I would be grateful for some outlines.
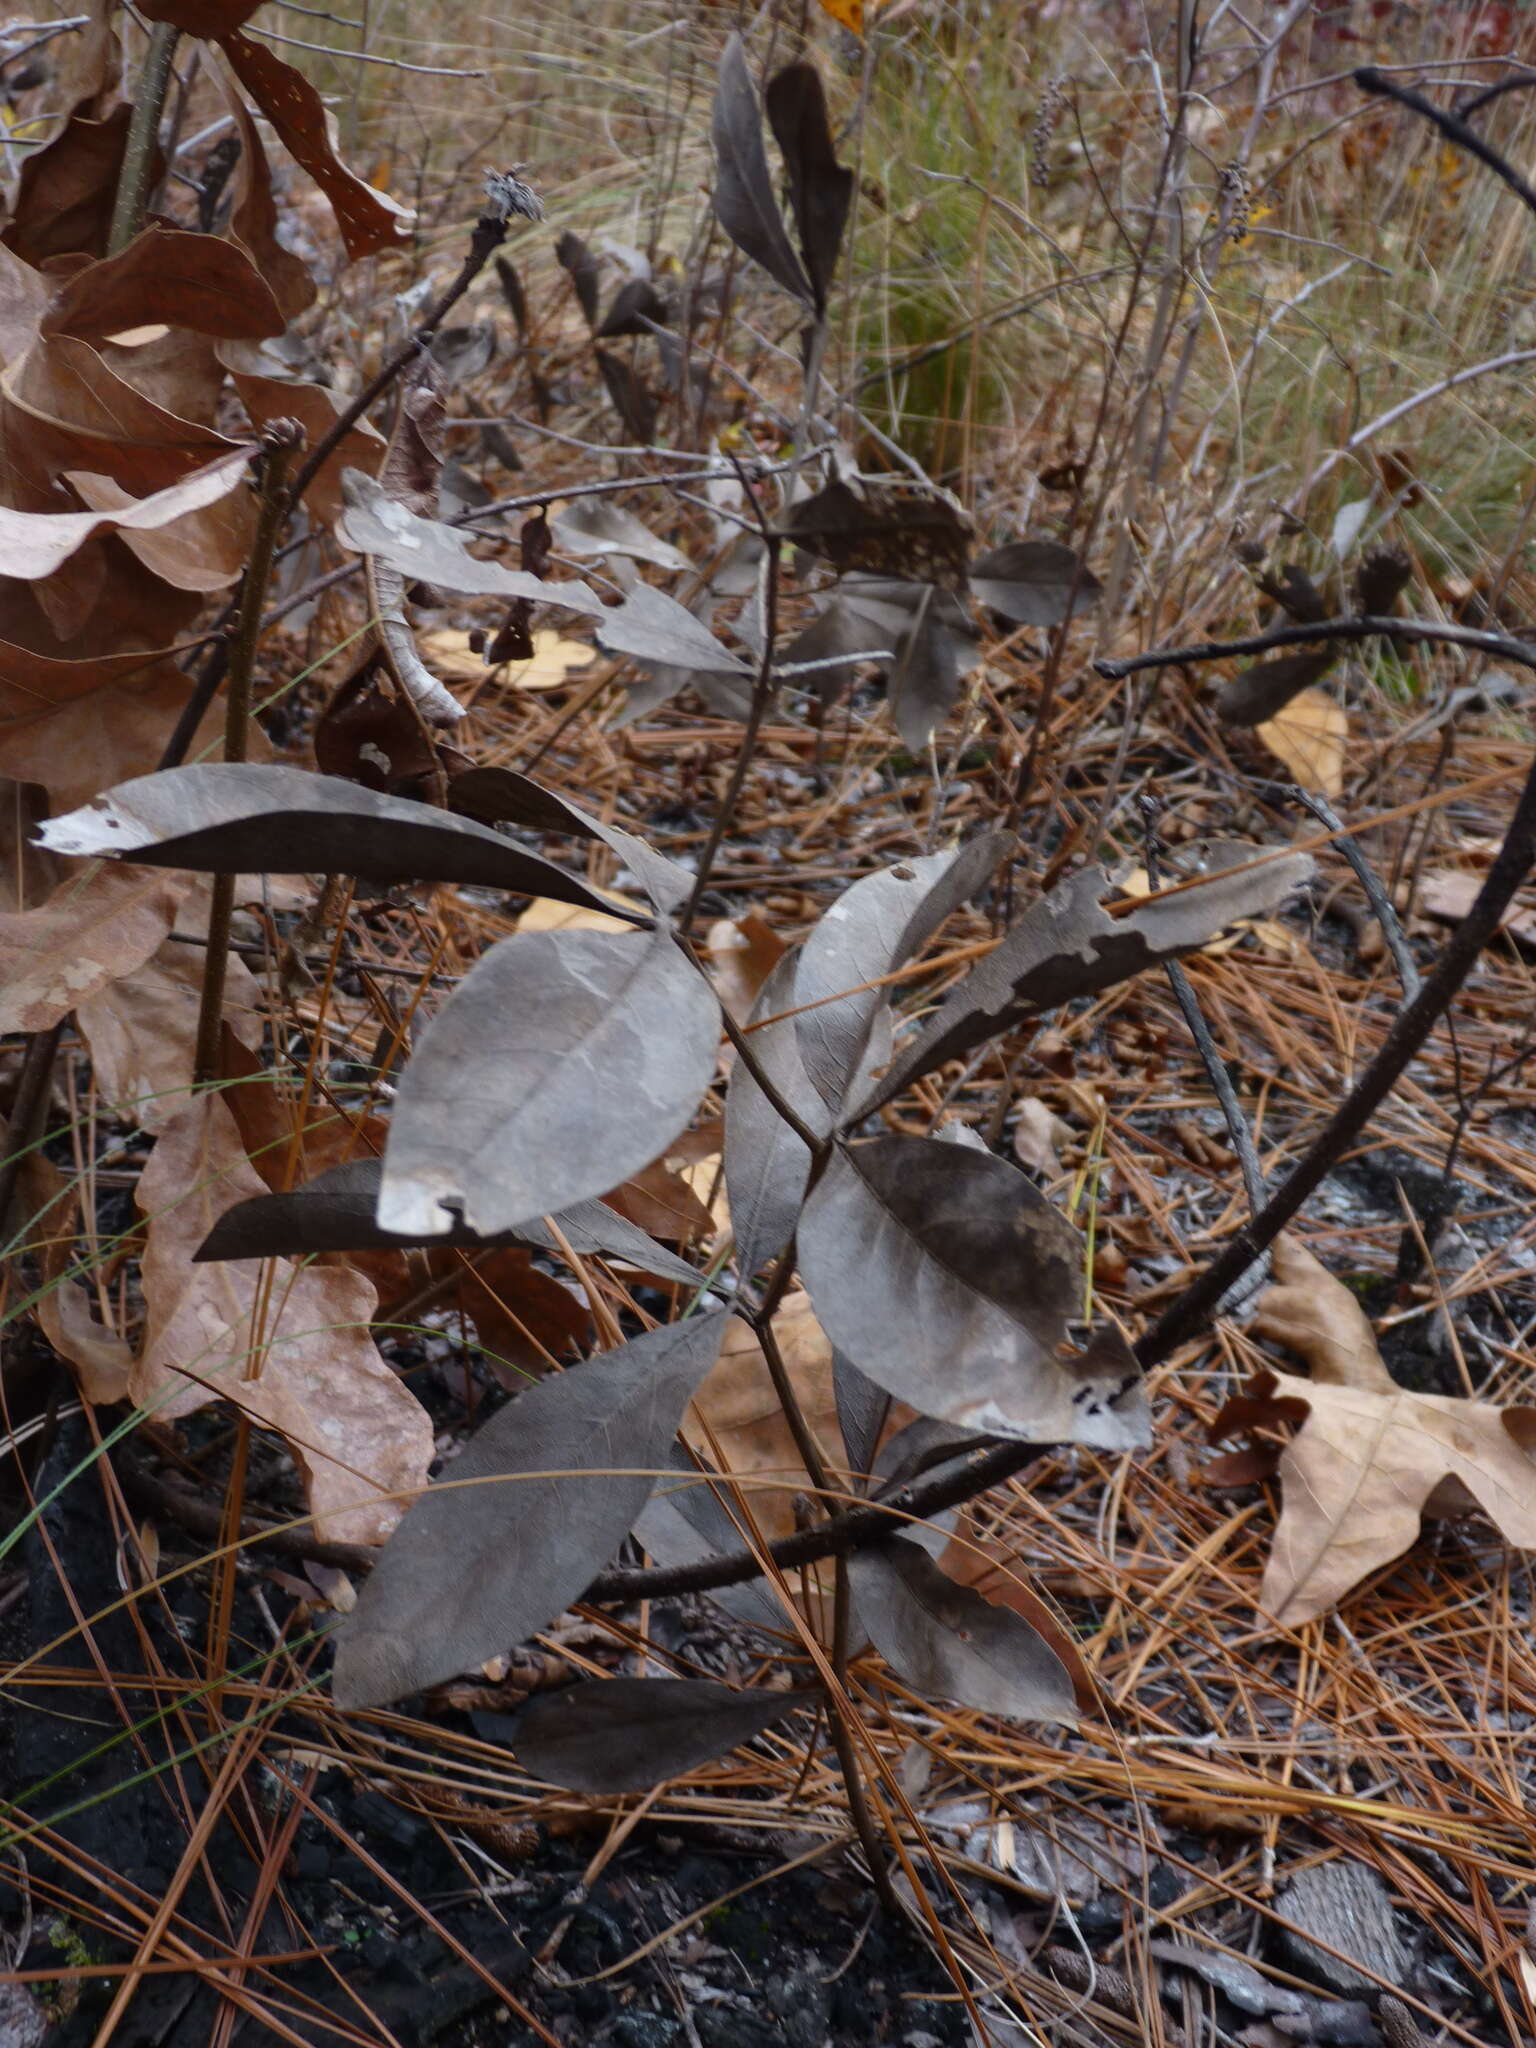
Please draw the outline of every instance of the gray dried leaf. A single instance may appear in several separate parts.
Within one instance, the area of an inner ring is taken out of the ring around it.
[[[88,805],[40,827],[40,841],[56,853],[129,857],[138,864],[191,869],[208,873],[331,873],[362,876],[379,883],[454,882],[498,888],[626,916],[581,879],[481,825],[416,801],[375,792],[348,781],[273,764],[199,764],[152,774],[107,791]]]
[[[429,345],[432,362],[448,386],[460,384],[484,372],[494,359],[497,351],[497,334],[493,321],[448,326],[440,330]]]
[[[873,1090],[852,1106],[857,1117],[871,1113],[922,1075],[1009,1030],[1026,1017],[1111,987],[1162,961],[1198,949],[1235,920],[1270,915],[1310,879],[1314,865],[1305,854],[1226,844],[1209,852],[1210,878],[1148,899],[1121,917],[1111,917],[1098,904],[1110,883],[1102,867],[1085,868],[1037,901],[1011,928],[997,948],[957,985]]]
[[[861,986],[894,972],[923,945],[955,908],[981,888],[1010,845],[1006,834],[984,834],[957,851],[913,859],[856,882],[828,908],[799,953],[792,1006],[802,1012],[794,1019],[801,1060],[815,1089],[833,1110],[840,1107],[866,1057],[875,1018],[887,1009],[888,990]]]
[[[466,715],[452,694],[423,662],[405,610],[405,577],[381,559],[374,564],[373,592],[376,609],[374,628],[386,650],[391,667],[427,724],[450,726]]]
[[[912,1540],[899,1536],[888,1543],[855,1555],[849,1563],[852,1591],[859,1622],[891,1669],[924,1698],[947,1698],[978,1711],[1005,1717],[1075,1725],[1078,1718],[1070,1676],[1054,1652],[1018,1615],[953,1582]]]
[[[742,1548],[745,1537],[681,1444],[675,1443],[670,1454],[670,1472],[660,1479],[631,1533],[657,1564],[668,1569],[735,1553]],[[745,1626],[781,1634],[787,1629],[786,1616],[762,1579],[716,1588],[705,1596]]]
[[[1041,628],[1055,627],[1067,618],[1092,608],[1103,588],[1073,549],[1055,541],[1027,540],[1006,545],[978,557],[971,565],[970,587],[980,603],[1014,622]]]
[[[594,355],[601,377],[626,433],[637,446],[647,448],[652,444],[659,419],[659,403],[633,364],[610,350],[596,349]]]
[[[355,552],[383,559],[409,581],[421,580],[453,592],[540,601],[596,618],[605,611],[601,598],[585,584],[575,580],[557,582],[472,557],[465,532],[420,515],[392,499],[375,479],[358,470],[348,470],[343,477],[344,512],[335,529],[338,538]]]
[[[1222,686],[1217,699],[1218,714],[1228,723],[1240,726],[1255,726],[1274,718],[1296,695],[1319,680],[1333,666],[1338,650],[1326,648],[1299,652],[1263,662],[1237,675]]]
[[[736,245],[807,309],[815,311],[816,293],[790,241],[775,196],[763,139],[759,101],[740,36],[733,33],[721,56],[711,130],[716,162],[715,211],[726,233]]]
[[[568,230],[561,234],[556,244],[556,259],[571,278],[579,304],[589,330],[596,330],[599,314],[599,263],[592,250],[579,236]]]
[[[923,751],[958,699],[963,678],[976,666],[980,652],[979,642],[967,632],[958,632],[943,621],[939,600],[948,594],[926,584],[908,625],[899,636],[887,684],[887,696],[893,722],[906,745],[915,752]]]
[[[596,333],[596,339],[607,339],[645,336],[653,333],[656,327],[668,325],[672,315],[672,309],[648,276],[635,276],[627,280],[616,293]]]
[[[620,607],[601,611],[596,620],[597,639],[612,652],[631,656],[648,664],[749,678],[751,671],[746,661],[728,650],[694,614],[676,600],[652,586],[638,582],[626,594]]]
[[[685,899],[694,884],[693,872],[666,858],[639,837],[596,818],[558,794],[514,770],[495,766],[473,768],[451,779],[447,796],[453,810],[487,823],[507,822],[535,831],[567,833],[606,844],[642,886],[658,911],[667,912]]]
[[[806,1204],[797,1242],[801,1273],[828,1338],[877,1383],[921,1414],[969,1429],[1030,1441],[1087,1443],[1116,1450],[1147,1441],[1146,1407],[1134,1366],[1096,1352],[1066,1364],[1056,1357],[1080,1300],[1083,1247],[1079,1235],[1016,1168],[993,1156],[933,1139],[887,1137],[838,1149]]]
[[[907,479],[858,478],[854,483],[837,476],[816,493],[792,505],[777,530],[798,547],[828,561],[844,574],[859,573],[892,583],[936,584],[953,593],[966,587],[972,527],[961,506],[948,492]]]
[[[579,1201],[545,1219],[529,1219],[504,1232],[485,1237],[461,1225],[425,1241],[381,1229],[375,1218],[384,1162],[376,1157],[344,1162],[292,1190],[251,1197],[227,1209],[194,1255],[196,1262],[380,1249],[404,1249],[421,1242],[473,1250],[528,1244],[560,1256],[560,1237],[577,1257],[592,1255],[619,1260],[662,1278],[697,1287],[704,1277],[626,1218],[599,1201]]]
[[[875,619],[835,595],[812,623],[801,631],[786,647],[777,666],[787,679],[816,696],[828,707],[856,680],[859,668],[871,658],[895,659],[903,624],[898,618],[893,630],[885,631]],[[793,672],[804,664],[817,664],[802,675]]]
[[[765,95],[767,115],[786,167],[791,205],[818,317],[824,314],[835,275],[855,185],[855,173],[837,163],[822,80],[814,65],[804,61],[785,66],[769,81]]]
[[[652,563],[666,570],[687,570],[692,564],[679,549],[655,535],[639,519],[607,499],[594,497],[575,500],[553,516],[551,523],[557,545],[562,553],[583,556],[620,555]]]
[[[833,1349],[833,1387],[838,1418],[850,1471],[857,1475],[868,1475],[873,1471],[876,1452],[890,1414],[891,1397],[841,1352]]]
[[[717,998],[665,929],[631,942],[630,934],[570,930],[516,934],[490,949],[425,1030],[400,1084],[386,1151],[377,1221],[388,1230],[427,1239],[442,1235],[459,1215],[471,1229],[490,1234],[603,1193],[656,1159],[689,1121],[712,1075],[720,1025]]]
[[[1280,2012],[1293,2013],[1302,2011],[1305,2002],[1299,1993],[1272,1983],[1243,1958],[1169,1939],[1154,1939],[1148,1943],[1149,1953],[1158,1960],[1189,1970],[1217,1989],[1240,2010],[1261,2017]]]
[[[506,1728],[522,1767],[546,1782],[586,1794],[607,1795],[642,1791],[681,1776],[753,1739],[767,1728],[816,1698],[815,1692],[740,1691],[711,1680],[639,1679],[595,1681],[535,1698]],[[484,1734],[492,1721],[500,1735],[503,1716],[476,1716],[477,1731]]]
[[[647,1333],[604,1355],[531,1386],[481,1428],[441,1482],[419,1497],[387,1544],[340,1633],[333,1685],[337,1705],[351,1709],[380,1705],[479,1665],[550,1625],[613,1555],[645,1503],[693,1392],[718,1356],[726,1322],[725,1315],[700,1315]]]

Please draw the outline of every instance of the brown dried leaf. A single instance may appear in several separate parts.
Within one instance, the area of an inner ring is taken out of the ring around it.
[[[706,1460],[745,1482],[747,1502],[764,1535],[774,1541],[796,1528],[794,1503],[812,1484],[798,1453],[759,1343],[748,1325],[732,1318],[718,1360],[700,1386],[684,1418],[683,1436]],[[831,1347],[803,1290],[787,1294],[772,1324],[795,1394],[827,1465],[836,1472],[847,1465],[834,1390]]]
[[[1468,914],[1482,886],[1482,875],[1448,869],[1435,869],[1423,875],[1419,883],[1418,906],[1425,914],[1445,922],[1458,923]],[[1517,901],[1504,915],[1500,928],[1524,944],[1536,947],[1536,907]]]
[[[1273,1282],[1261,1296],[1250,1328],[1255,1336],[1265,1337],[1305,1359],[1313,1381],[1394,1395],[1398,1388],[1382,1361],[1373,1329],[1356,1296],[1289,1232],[1278,1237],[1272,1252]]]
[[[1257,736],[1300,785],[1332,797],[1339,795],[1344,786],[1350,724],[1344,707],[1323,690],[1307,687],[1294,696],[1275,716],[1258,725]]]
[[[317,1532],[331,1541],[382,1542],[399,1518],[405,1503],[380,1496],[415,1493],[424,1485],[434,1451],[433,1430],[425,1412],[380,1357],[368,1329],[376,1301],[372,1285],[344,1267],[303,1267],[276,1260],[266,1274],[257,1262],[194,1265],[192,1255],[218,1215],[231,1201],[262,1193],[264,1186],[246,1156],[233,1117],[217,1093],[202,1093],[168,1122],[139,1183],[138,1201],[149,1218],[142,1272],[147,1315],[145,1348],[133,1375],[132,1396],[168,1420],[223,1397],[286,1440],[302,1473]]]
[[[1297,1626],[1326,1612],[1369,1575],[1410,1549],[1425,1513],[1443,1511],[1462,1501],[1480,1508],[1514,1546],[1536,1549],[1536,1409],[1406,1392],[1387,1377],[1368,1333],[1354,1326],[1352,1298],[1326,1289],[1320,1315],[1302,1298],[1311,1281],[1293,1254],[1272,1336],[1290,1330],[1309,1356],[1342,1378],[1324,1381],[1264,1370],[1216,1417],[1212,1437],[1219,1442],[1236,1430],[1299,1423],[1278,1462],[1283,1505],[1260,1595],[1260,1606],[1282,1626]]]
[[[238,78],[297,162],[314,180],[330,202],[351,260],[399,246],[411,220],[409,209],[364,182],[342,164],[336,153],[332,122],[316,89],[293,67],[237,29],[223,36],[222,46]]]
[[[81,1003],[142,966],[160,947],[188,890],[185,879],[138,867],[100,865],[66,876],[43,906],[19,912],[0,912],[0,1032],[45,1031]]]

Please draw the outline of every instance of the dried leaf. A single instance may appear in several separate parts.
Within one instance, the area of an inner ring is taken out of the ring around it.
[[[606,498],[577,499],[553,513],[552,531],[561,552],[570,555],[619,556],[650,562],[667,571],[688,570],[692,565],[682,551],[652,533],[640,520]]]
[[[658,327],[668,325],[672,309],[648,277],[632,277],[621,286],[596,332],[596,339],[648,336]]]
[[[597,259],[587,244],[568,229],[560,235],[556,244],[556,259],[571,277],[579,304],[589,330],[596,330],[599,311],[599,268]]]
[[[952,1582],[913,1540],[901,1537],[855,1555],[849,1565],[857,1619],[891,1669],[924,1698],[947,1698],[979,1711],[1004,1717],[1076,1725],[1077,1715],[1070,1675],[1046,1642],[1019,1616]]]
[[[1367,1576],[1411,1548],[1425,1512],[1476,1505],[1519,1548],[1536,1548],[1536,1408],[1406,1392],[1386,1376],[1367,1326],[1363,1332],[1330,1289],[1318,1310],[1304,1301],[1312,1263],[1291,1253],[1271,1334],[1290,1329],[1312,1357],[1348,1377],[1339,1383],[1264,1370],[1215,1418],[1211,1436],[1218,1442],[1240,1429],[1299,1423],[1278,1464],[1283,1505],[1260,1595],[1260,1606],[1282,1626],[1298,1626],[1325,1613]]]
[[[429,1239],[398,1235],[380,1227],[375,1218],[384,1162],[370,1156],[343,1162],[291,1191],[263,1194],[226,1209],[193,1256],[198,1261],[308,1255],[320,1252],[400,1248],[422,1243],[473,1250],[523,1243],[559,1255],[559,1233],[578,1257],[593,1255],[615,1259],[686,1286],[698,1286],[703,1277],[630,1221],[601,1202],[583,1200],[545,1219],[528,1219],[507,1231],[484,1237],[460,1224]]]
[[[412,223],[411,211],[361,180],[341,163],[335,148],[332,124],[318,92],[298,70],[238,30],[224,34],[221,45],[238,79],[291,154],[329,199],[350,260],[400,246]]]
[[[160,948],[186,892],[187,883],[151,869],[126,866],[89,869],[69,875],[42,906],[21,912],[0,912],[0,1032],[42,1031],[50,1028],[82,1002],[141,967]]]
[[[479,766],[452,778],[448,798],[454,810],[489,823],[508,822],[533,831],[569,834],[607,845],[639,881],[658,911],[668,911],[684,900],[694,884],[694,873],[660,854],[641,838],[598,819],[554,791],[511,769]]]
[[[835,479],[818,492],[791,507],[777,529],[797,547],[831,562],[838,570],[915,583],[932,583],[952,592],[964,591],[969,573],[970,523],[956,501],[947,493],[904,480]]]
[[[344,482],[347,510],[337,529],[338,538],[358,552],[380,556],[406,578],[424,580],[443,589],[558,604],[595,619],[599,639],[613,651],[649,661],[746,674],[749,666],[719,643],[683,605],[651,586],[637,583],[611,611],[584,583],[548,581],[522,570],[511,570],[471,557],[461,532],[439,521],[425,519],[394,502],[372,478],[350,471]]]
[[[133,1375],[132,1396],[167,1421],[222,1397],[285,1438],[302,1473],[317,1532],[328,1539],[381,1542],[400,1514],[400,1503],[381,1497],[423,1486],[434,1449],[429,1417],[378,1354],[368,1330],[376,1300],[370,1283],[342,1267],[278,1267],[267,1286],[260,1268],[195,1266],[189,1256],[229,1198],[261,1192],[260,1180],[247,1159],[230,1111],[218,1094],[204,1092],[181,1109],[167,1125],[139,1182],[138,1202],[149,1218],[142,1272],[147,1315],[146,1347]]]
[[[100,1098],[122,1118],[152,1132],[162,1131],[183,1106],[192,1082],[197,1025],[206,960],[204,947],[183,942],[171,935],[142,967],[76,1004],[76,1023],[90,1051],[93,1078]],[[237,955],[227,961],[222,1015],[226,1025],[246,1046],[261,1046],[265,1022],[261,987]],[[178,922],[191,933],[207,929],[211,886],[199,879],[180,904]]]
[[[935,1559],[941,1571],[958,1585],[970,1588],[990,1605],[1008,1608],[1039,1635],[1067,1672],[1078,1708],[1091,1713],[1099,1706],[1099,1694],[1090,1671],[1067,1628],[1047,1604],[1020,1578],[1018,1556],[998,1537],[981,1535],[972,1527],[963,1538],[954,1536]]]
[[[800,950],[794,985],[795,1030],[805,1071],[822,1099],[835,1110],[842,1105],[858,1070],[866,1063],[874,1019],[888,1008],[888,989],[861,985],[878,981],[916,954],[954,909],[980,889],[1008,850],[1008,836],[983,833],[960,850],[905,861],[853,884],[827,910]]]
[[[896,659],[889,672],[887,692],[892,718],[904,743],[915,752],[922,751],[957,702],[963,678],[977,665],[980,645],[968,631],[957,631],[944,619],[942,600],[950,596],[933,585],[922,585],[919,600],[896,644]]]
[[[387,1229],[428,1238],[449,1229],[456,1209],[471,1228],[491,1233],[601,1193],[657,1156],[688,1122],[712,1076],[719,1031],[717,999],[665,930],[648,937],[586,932],[515,934],[485,955],[428,1026],[399,1085],[377,1218]]]
[[[716,990],[729,1014],[745,1022],[766,980],[785,953],[785,942],[761,914],[752,910],[740,917],[717,919],[708,930],[705,949]]]
[[[531,1251],[520,1247],[479,1254],[471,1264],[455,1250],[438,1248],[429,1253],[427,1263],[432,1276],[454,1281],[445,1301],[473,1322],[486,1367],[507,1391],[520,1391],[527,1378],[544,1373],[550,1358],[562,1361],[583,1350],[592,1340],[592,1315],[574,1291],[533,1265]]]
[[[602,612],[596,619],[597,638],[607,650],[666,667],[675,667],[702,672],[691,679],[700,686],[716,676],[748,678],[753,670],[748,662],[728,650],[691,611],[670,596],[645,583],[637,583],[627,592],[620,607]]]
[[[1049,629],[1093,607],[1103,588],[1074,550],[1054,541],[1026,540],[1008,544],[978,557],[970,566],[971,589],[978,601],[1014,623]]]
[[[853,1105],[858,1116],[868,1115],[922,1075],[1012,1028],[1028,1016],[1118,984],[1158,962],[1198,949],[1228,924],[1275,910],[1311,877],[1312,863],[1306,855],[1286,851],[1266,858],[1267,850],[1224,842],[1209,849],[1210,878],[1151,897],[1125,916],[1113,918],[1098,906],[1109,880],[1101,867],[1084,868],[1038,901],[1010,929],[999,946],[959,983],[873,1091]]]
[[[685,1775],[745,1743],[817,1696],[811,1691],[736,1690],[712,1680],[611,1679],[535,1697],[505,1730],[524,1769],[547,1782],[586,1794],[609,1795],[642,1791]],[[475,1728],[482,1736],[502,1734],[502,1717],[478,1715]]]
[[[800,1271],[831,1341],[876,1382],[920,1413],[966,1428],[1033,1441],[1080,1442],[1121,1450],[1147,1441],[1146,1407],[1133,1361],[1091,1350],[1067,1365],[1055,1355],[1080,1304],[1083,1246],[1078,1234],[1017,1169],[991,1155],[939,1140],[885,1137],[837,1150],[806,1204],[798,1241]]]
[[[744,1061],[738,1061],[730,1077],[725,1116],[724,1170],[741,1273],[752,1274],[785,1247],[794,1233],[810,1170],[811,1153],[765,1095]],[[817,1137],[825,1137],[832,1128],[834,1112],[812,1084],[802,1061],[795,1010],[799,955],[792,953],[779,962],[763,987],[747,1022],[753,1057],[774,1090]],[[883,1004],[874,1012],[864,1050],[863,1076],[869,1075],[890,1059],[890,1012]]]
[[[1339,796],[1344,786],[1349,737],[1349,719],[1344,707],[1324,691],[1306,688],[1288,702],[1283,710],[1257,727],[1257,736],[1302,787],[1318,790],[1328,797]]]
[[[379,1705],[474,1667],[550,1625],[611,1557],[639,1514],[663,1465],[687,1398],[715,1360],[726,1318],[702,1315],[645,1334],[609,1353],[530,1387],[479,1431],[442,1481],[420,1497],[387,1547],[341,1632],[333,1685],[336,1702],[346,1709]]]
[[[95,534],[105,531],[135,532],[164,527],[227,496],[242,480],[254,444],[243,443],[174,484],[141,499],[129,498],[116,508],[75,512],[25,512],[0,506],[0,552],[6,576],[33,581],[52,575]]]
[[[1481,889],[1484,877],[1478,874],[1448,869],[1434,869],[1421,876],[1417,896],[1418,907],[1427,915],[1446,922],[1459,923],[1469,912]],[[1536,908],[1528,902],[1517,901],[1505,912],[1499,928],[1526,945],[1536,947]]]
[[[779,1400],[761,1348],[749,1326],[733,1318],[716,1363],[700,1385],[683,1421],[683,1437],[700,1455],[730,1477],[746,1481],[745,1500],[761,1532],[771,1541],[795,1531],[797,1498],[812,1486]],[[831,1348],[804,1291],[788,1293],[774,1319],[774,1330],[796,1399],[830,1469],[839,1470],[846,1464],[834,1395]]]
[[[633,365],[609,350],[595,349],[594,355],[601,377],[627,436],[636,446],[650,448],[655,438],[659,417],[659,403]]]
[[[776,200],[764,146],[758,97],[740,36],[732,34],[721,56],[711,129],[716,162],[715,209],[722,227],[736,245],[810,311],[816,308],[816,293],[790,242]]]
[[[81,1398],[94,1405],[109,1406],[127,1399],[134,1358],[133,1346],[98,1319],[87,1287],[74,1276],[80,1181],[66,1178],[41,1150],[33,1150],[20,1161],[18,1192],[26,1217],[13,1237],[11,1249],[31,1248],[36,1258],[42,1282],[31,1309],[49,1344],[74,1367]]]
[[[571,873],[519,847],[489,828],[421,803],[368,790],[352,783],[287,767],[247,764],[208,764],[165,771],[110,789],[89,806],[44,824],[38,842],[64,854],[132,856],[143,865],[191,868],[209,874],[263,872],[363,874],[377,882],[452,881],[499,888],[605,910],[609,903]]]
[[[1070,1141],[1073,1135],[1071,1127],[1038,1098],[1023,1097],[1016,1103],[1012,1144],[1014,1155],[1020,1164],[1049,1178],[1058,1177],[1063,1169],[1055,1148]]]
[[[813,64],[803,61],[783,67],[769,82],[765,94],[767,116],[786,166],[791,205],[818,318],[824,315],[834,278],[855,186],[855,173],[837,163],[821,76]]]
[[[1355,1295],[1290,1233],[1283,1233],[1275,1242],[1271,1256],[1272,1282],[1261,1296],[1250,1326],[1252,1333],[1290,1349],[1306,1361],[1313,1381],[1393,1395],[1398,1387],[1382,1361],[1372,1325]]]
[[[1217,697],[1218,715],[1228,723],[1243,726],[1261,726],[1272,720],[1297,696],[1317,682],[1334,664],[1337,650],[1329,648],[1286,655],[1259,664],[1237,675],[1223,686]]]

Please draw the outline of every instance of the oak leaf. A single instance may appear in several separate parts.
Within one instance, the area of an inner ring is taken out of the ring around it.
[[[196,1265],[190,1256],[229,1203],[264,1191],[229,1109],[217,1094],[203,1093],[185,1105],[166,1126],[139,1184],[138,1200],[149,1217],[142,1274],[147,1320],[145,1347],[132,1375],[131,1396],[169,1420],[224,1398],[287,1441],[303,1478],[317,1533],[328,1539],[381,1543],[401,1515],[407,1498],[425,1484],[434,1448],[431,1419],[379,1355],[369,1330],[376,1294],[368,1281],[346,1268],[248,1260]]]
[[[1283,1504],[1260,1594],[1260,1606],[1283,1626],[1297,1626],[1327,1611],[1371,1574],[1411,1548],[1425,1515],[1482,1511],[1512,1545],[1536,1549],[1536,1408],[1409,1392],[1390,1379],[1355,1297],[1301,1248],[1282,1239],[1276,1247],[1275,1268],[1280,1283],[1263,1297],[1253,1328],[1304,1353],[1314,1369],[1311,1379],[1265,1369],[1216,1417],[1211,1433],[1218,1442],[1239,1430],[1289,1423],[1298,1425],[1277,1466]]]

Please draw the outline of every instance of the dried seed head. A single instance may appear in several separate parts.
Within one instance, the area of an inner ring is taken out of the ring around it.
[[[1031,134],[1029,178],[1032,184],[1045,189],[1051,182],[1049,147],[1065,105],[1065,79],[1059,76],[1050,82],[1040,102]]]
[[[536,222],[545,219],[545,209],[537,194],[517,174],[528,166],[516,165],[505,172],[488,172],[484,180],[489,212],[504,222],[515,214]]]
[[[1228,216],[1227,235],[1234,244],[1240,243],[1246,239],[1251,226],[1251,187],[1246,169],[1240,162],[1234,161],[1227,164],[1221,172],[1221,191],[1223,203]]]

